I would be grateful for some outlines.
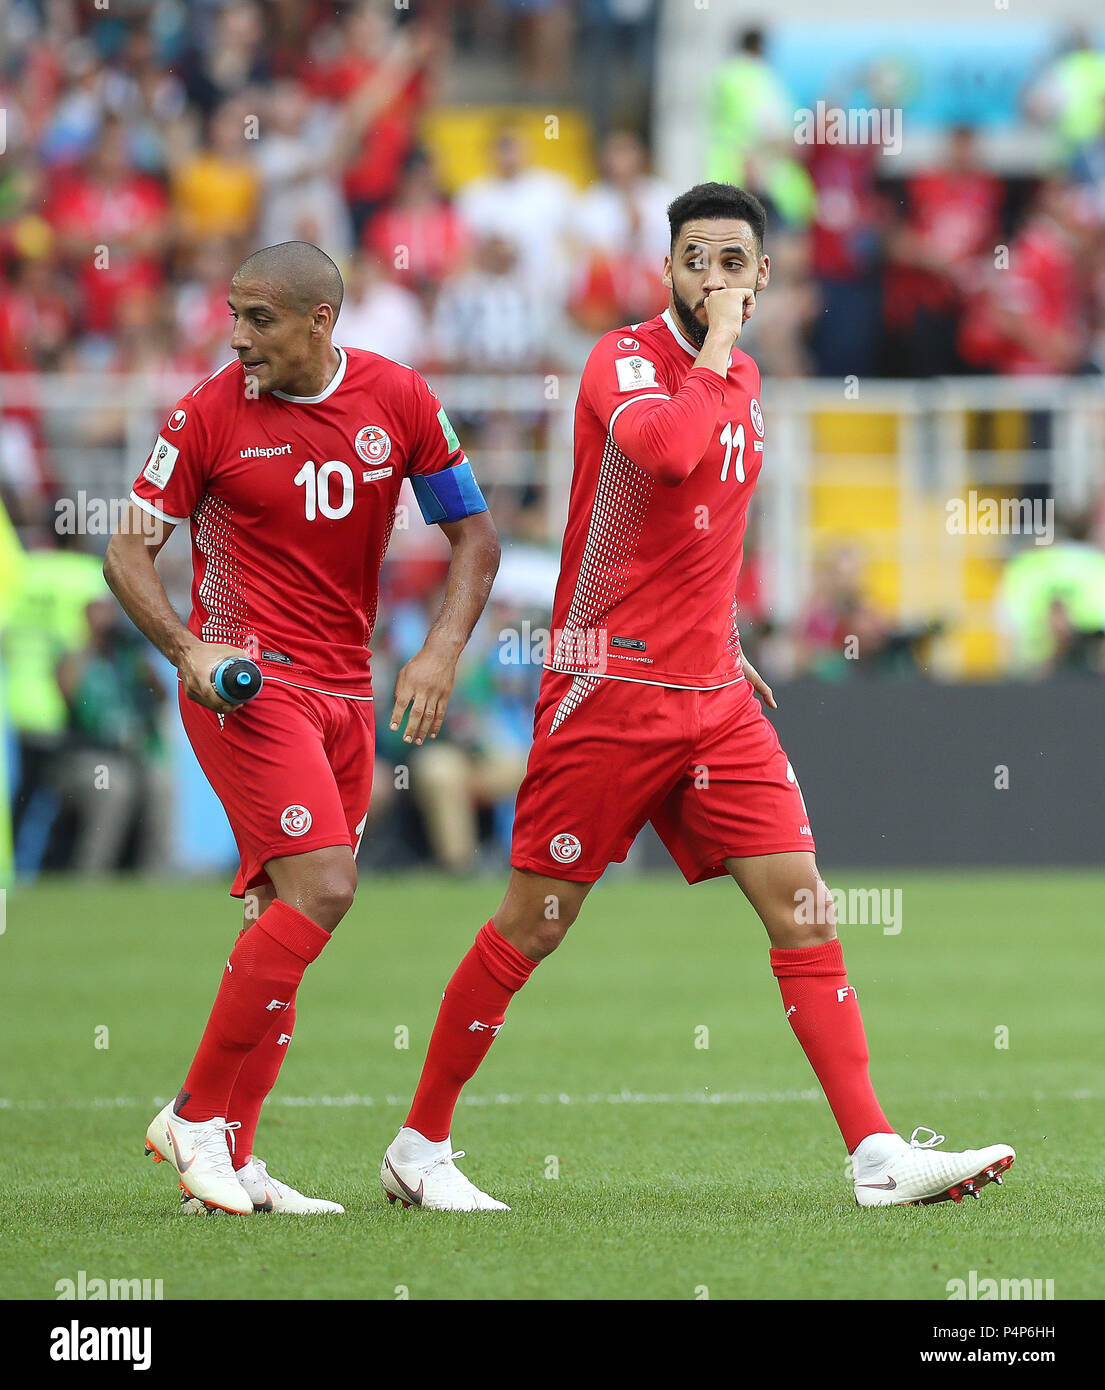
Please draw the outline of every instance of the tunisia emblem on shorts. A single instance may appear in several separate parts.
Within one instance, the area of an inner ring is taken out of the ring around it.
[[[568,833],[560,833],[553,837],[549,845],[550,853],[555,860],[564,864],[571,863],[581,855],[581,845],[579,840],[575,835]]]
[[[378,465],[385,461],[390,455],[392,444],[390,437],[380,426],[366,425],[361,428],[355,436],[354,443],[357,454],[366,463]]]
[[[305,834],[310,828],[312,824],[312,816],[308,809],[302,805],[294,804],[287,807],[282,813],[280,820],[281,827],[286,834],[295,837]]]

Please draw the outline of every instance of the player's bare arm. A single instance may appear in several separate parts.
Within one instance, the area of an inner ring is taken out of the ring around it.
[[[104,564],[104,578],[132,622],[178,670],[189,698],[217,712],[229,715],[241,708],[222,699],[211,684],[210,674],[220,661],[230,656],[249,656],[243,649],[223,644],[204,643],[188,629],[173,609],[155,567],[156,558],[176,527],[147,514],[131,502],[108,546]]]
[[[401,669],[397,677],[394,706],[390,726],[393,731],[398,729],[406,709],[411,708],[403,741],[420,745],[426,737],[435,738],[440,730],[454,684],[458,659],[487,601],[500,559],[500,547],[496,530],[486,510],[457,521],[440,524],[453,549],[441,611],[429,631],[422,649]]]

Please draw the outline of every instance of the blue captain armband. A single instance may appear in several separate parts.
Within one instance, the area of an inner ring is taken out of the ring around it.
[[[428,523],[453,522],[487,510],[487,505],[472,472],[469,461],[465,460],[451,468],[430,474],[410,474],[409,478],[424,519]]]

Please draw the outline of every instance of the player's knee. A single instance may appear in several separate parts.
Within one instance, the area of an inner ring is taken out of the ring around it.
[[[538,919],[518,917],[512,919],[500,912],[493,920],[499,933],[518,950],[532,960],[542,961],[560,945],[575,914],[569,919]]]
[[[820,945],[836,938],[836,922],[835,907],[831,891],[818,875],[813,881],[797,888],[789,898],[779,904],[767,925],[773,946],[798,948]]]
[[[543,922],[531,928],[526,938],[527,944],[520,948],[524,954],[535,960],[542,960],[552,953],[562,942],[570,924],[565,921]]]
[[[305,913],[326,930],[333,931],[352,906],[356,889],[356,871],[354,866],[351,872],[331,875],[321,882],[311,896],[309,909]]]

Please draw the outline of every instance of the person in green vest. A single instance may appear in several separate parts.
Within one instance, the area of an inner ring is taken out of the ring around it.
[[[7,717],[6,689],[3,647],[0,642],[0,890],[6,890],[11,884],[13,876],[13,857],[9,771],[10,755],[14,742]],[[19,540],[4,504],[0,500],[0,635],[5,630],[21,587],[24,556]],[[4,921],[0,915],[0,927]]]
[[[14,797],[13,824],[16,870],[21,874],[35,874],[43,861],[58,802],[49,782],[49,768],[64,739],[69,713],[57,680],[56,669],[63,655],[84,645],[88,635],[86,609],[90,600],[108,595],[100,558],[82,551],[72,536],[60,535],[56,547],[29,549],[23,555],[18,586],[13,593],[0,645],[5,671],[5,710],[18,743],[20,774]]]
[[[1064,535],[1049,545],[1027,544],[1005,567],[998,593],[999,621],[1009,639],[1011,667],[1020,674],[1044,674],[1061,671],[1099,672],[1102,635],[1105,631],[1105,552],[1089,541],[1089,519],[1079,515],[1065,520]]]
[[[1080,32],[1073,35],[1065,51],[1049,65],[1038,82],[1029,90],[1026,101],[1028,112],[1038,122],[1050,128],[1055,140],[1054,158],[1061,165],[1068,165],[1081,147],[1092,142],[1105,133],[1105,53],[1095,46],[1088,34]]]
[[[804,165],[795,157],[794,132],[794,102],[785,85],[764,57],[765,37],[760,29],[748,29],[737,37],[737,55],[719,69],[711,89],[707,128],[708,157],[706,179],[745,187],[767,199],[783,222],[800,229],[810,223],[817,203],[813,183]]]

